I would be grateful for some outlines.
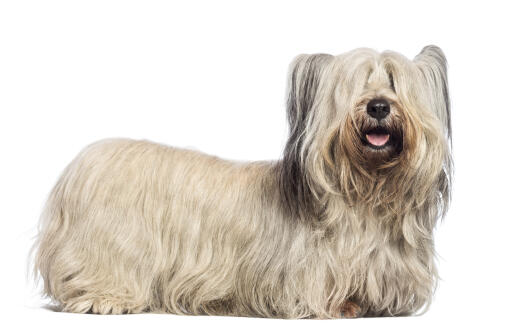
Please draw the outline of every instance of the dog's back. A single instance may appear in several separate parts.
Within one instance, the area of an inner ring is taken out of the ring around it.
[[[106,313],[139,312],[150,307],[180,312],[180,306],[162,306],[170,303],[154,292],[166,291],[165,296],[187,294],[186,290],[179,292],[179,286],[186,281],[207,281],[208,292],[202,294],[212,301],[219,300],[233,289],[232,277],[224,274],[234,272],[236,250],[228,250],[246,244],[255,231],[240,223],[247,215],[244,204],[260,194],[259,176],[271,166],[265,163],[247,164],[230,162],[189,150],[176,149],[144,141],[120,140],[107,140],[90,145],[66,168],[50,195],[41,220],[41,229],[37,247],[35,267],[44,279],[45,292],[68,311]],[[259,209],[253,208],[252,218],[258,217]]]

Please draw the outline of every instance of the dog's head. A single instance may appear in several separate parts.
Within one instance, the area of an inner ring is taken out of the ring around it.
[[[383,212],[403,212],[425,204],[443,203],[445,209],[449,197],[451,128],[445,56],[437,46],[427,46],[412,61],[395,52],[378,53],[369,49],[359,49],[337,56],[322,54],[298,56],[291,65],[288,86],[288,115],[290,127],[290,135],[284,155],[283,168],[283,189],[286,199],[301,212],[320,212],[326,208],[332,196],[340,195],[349,206],[361,205]]]

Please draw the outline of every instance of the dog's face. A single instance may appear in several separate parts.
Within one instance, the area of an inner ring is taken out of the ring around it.
[[[438,146],[442,147],[440,151],[447,150],[447,140],[450,136],[450,121],[445,59],[440,49],[436,47],[426,47],[412,62],[393,52],[378,54],[365,50],[356,51],[344,56],[344,65],[350,67],[355,63],[356,69],[341,69],[340,75],[343,79],[335,89],[333,95],[336,96],[336,90],[341,92],[341,99],[350,101],[345,111],[337,111],[343,119],[340,126],[340,145],[344,147],[344,157],[370,173],[377,171],[388,173],[389,168],[405,169],[404,164],[412,164],[417,160],[421,160],[421,150],[431,150]],[[342,81],[352,82],[353,87],[346,90],[342,88]]]
[[[345,146],[345,151],[352,160],[356,160],[361,166],[369,170],[380,169],[397,161],[403,150],[404,139],[406,123],[405,111],[401,105],[395,90],[392,74],[380,71],[373,71],[368,77],[363,93],[355,104],[351,113],[346,119],[344,125],[340,127],[341,137],[341,145]]]
[[[319,199],[324,194],[343,193],[350,201],[369,202],[373,206],[395,202],[413,192],[420,194],[429,194],[432,187],[437,188],[447,198],[450,168],[449,140],[451,131],[445,57],[438,47],[428,46],[412,61],[395,52],[378,53],[369,49],[359,49],[337,56],[323,54],[298,56],[292,64],[289,79],[288,115],[291,129],[291,135],[286,147],[284,163],[293,167],[288,172],[301,179],[294,191],[298,193],[310,190],[313,198]]]

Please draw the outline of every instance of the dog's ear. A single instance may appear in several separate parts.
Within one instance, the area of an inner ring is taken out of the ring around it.
[[[292,212],[302,214],[308,210],[309,212],[312,205],[312,196],[305,173],[302,160],[306,150],[303,146],[303,142],[307,129],[307,124],[317,100],[320,95],[322,78],[325,74],[325,70],[327,65],[334,56],[326,54],[315,54],[311,55],[300,55],[294,59],[290,66],[289,70],[287,88],[287,114],[290,131],[289,136],[284,153],[282,170],[281,187],[285,199]]]
[[[418,66],[424,80],[425,85],[432,107],[444,124],[448,140],[452,143],[452,135],[450,105],[447,74],[447,63],[445,55],[439,47],[435,46],[427,46],[415,57],[414,61]],[[441,196],[442,208],[441,212],[443,216],[449,206],[450,200],[450,194],[452,178],[452,161],[449,152],[445,157],[443,171],[440,175],[439,180],[438,189]]]
[[[291,133],[291,137],[295,137],[292,135],[299,135],[303,130],[302,126],[306,119],[315,102],[317,95],[322,73],[327,62],[333,56],[325,54],[315,54],[311,55],[300,55],[296,57],[290,66],[288,77],[287,114]]]
[[[433,107],[438,115],[444,123],[448,138],[451,139],[452,132],[449,94],[447,72],[447,63],[446,58],[442,50],[438,46],[430,45],[423,48],[421,52],[415,57],[414,61],[418,66],[429,89],[430,97]]]

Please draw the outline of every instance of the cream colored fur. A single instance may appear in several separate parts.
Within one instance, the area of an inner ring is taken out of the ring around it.
[[[312,59],[312,55],[300,55],[291,65],[289,94],[291,134],[283,161],[237,163],[195,152],[143,141],[112,139],[98,142],[86,147],[65,170],[49,196],[36,245],[35,268],[44,281],[44,292],[65,311],[81,313],[135,313],[147,311],[193,314],[234,315],[288,318],[333,318],[341,316],[342,305],[351,300],[361,307],[360,315],[398,315],[414,313],[429,304],[437,278],[432,237],[434,225],[447,208],[450,178],[449,123],[445,61],[439,48],[429,46],[412,62],[393,52],[380,54],[368,49],[360,49],[338,56],[323,55]],[[369,98],[378,96],[393,101],[390,122],[403,129],[403,150],[397,156],[366,165],[368,157],[358,143],[359,124],[367,121],[363,109]],[[294,177],[303,181],[295,190]]]

